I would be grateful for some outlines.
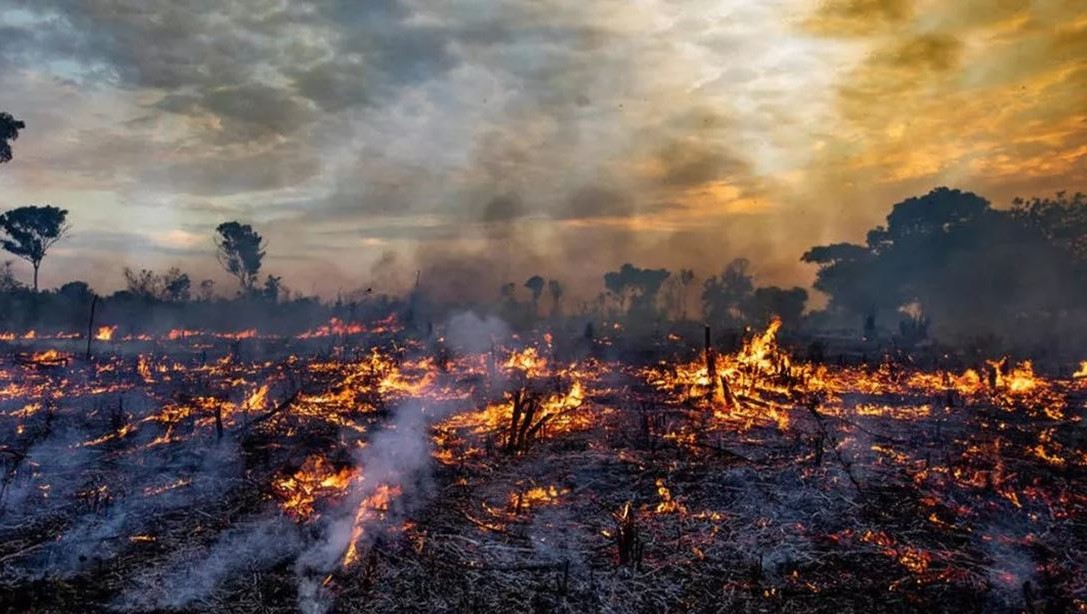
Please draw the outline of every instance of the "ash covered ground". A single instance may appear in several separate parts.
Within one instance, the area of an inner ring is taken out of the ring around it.
[[[88,357],[77,339],[8,339],[0,371],[0,603],[8,611],[609,611],[1071,611],[1087,609],[1087,461],[1083,424],[1087,378],[1037,373],[1032,363],[931,361],[922,367],[896,356],[823,364],[798,358],[776,340],[776,325],[746,335],[735,352],[716,352],[674,337],[632,356],[611,346],[611,339],[509,334],[500,321],[467,315],[452,319],[423,341],[391,328],[337,330],[335,323],[295,337],[207,334],[99,340]]]

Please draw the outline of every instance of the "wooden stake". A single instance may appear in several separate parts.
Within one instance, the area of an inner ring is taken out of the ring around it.
[[[87,332],[87,338],[85,358],[89,360],[91,355],[91,344],[94,337],[93,332],[94,320],[96,304],[98,300],[97,294],[93,294],[89,316]]]

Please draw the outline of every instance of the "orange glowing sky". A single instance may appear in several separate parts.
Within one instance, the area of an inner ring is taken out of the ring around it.
[[[676,1],[671,0],[395,2],[281,2],[274,0],[215,2],[0,0],[0,108],[27,122],[11,163],[0,168],[0,208],[48,202],[69,209],[75,233],[42,266],[45,287],[80,278],[105,291],[121,285],[120,267],[183,267],[195,276],[220,278],[212,252],[211,229],[229,218],[254,224],[269,240],[266,269],[299,291],[329,293],[364,286],[397,291],[422,267],[432,285],[497,293],[498,283],[538,272],[586,289],[599,289],[599,274],[627,260],[643,266],[691,267],[708,276],[735,256],[749,257],[764,283],[808,283],[813,273],[797,259],[816,243],[859,239],[899,200],[943,184],[976,191],[1001,206],[1014,197],[1087,187],[1087,6],[1080,2],[850,0]]]

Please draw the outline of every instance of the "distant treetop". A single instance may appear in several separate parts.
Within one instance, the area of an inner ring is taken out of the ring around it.
[[[10,113],[4,112],[0,112],[0,163],[5,163],[11,161],[13,157],[11,142],[15,141],[19,135],[19,131],[25,129],[25,123],[14,118]]]

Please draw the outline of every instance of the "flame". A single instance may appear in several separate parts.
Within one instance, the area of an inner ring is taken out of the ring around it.
[[[152,380],[152,376],[148,356],[141,354],[138,359],[137,366],[137,371],[140,376],[145,382],[149,382]]]
[[[273,490],[281,499],[280,505],[282,510],[296,520],[310,520],[317,517],[314,511],[315,503],[320,499],[339,497],[343,495],[357,472],[350,467],[336,468],[321,456],[309,456],[300,469],[289,476],[279,478],[273,481]]]
[[[1078,370],[1073,374],[1073,378],[1076,379],[1087,378],[1087,360],[1081,361]]]
[[[101,326],[97,329],[97,333],[95,335],[95,339],[99,341],[111,341],[115,332],[117,328],[116,324],[112,326]]]
[[[657,490],[660,501],[656,507],[657,514],[670,513],[687,513],[687,508],[673,498],[670,491],[666,486],[663,478],[658,478],[656,481]]]
[[[191,359],[193,347],[228,351],[217,339],[243,338],[248,333],[178,333],[178,339],[201,335],[200,344],[185,344],[178,353],[160,343],[153,354],[102,356],[95,362],[73,361],[64,369],[34,367],[71,357],[55,349],[0,364],[0,428],[26,441],[56,412],[87,435],[72,446],[91,456],[158,467],[161,459],[181,459],[210,445],[246,410],[268,409],[271,391],[292,389],[295,373],[305,374],[288,410],[262,423],[256,445],[247,441],[246,479],[305,535],[323,535],[324,524],[309,524],[340,504],[352,527],[338,534],[333,562],[349,565],[366,559],[367,535],[395,515],[389,510],[414,482],[365,483],[361,471],[342,462],[387,415],[385,409],[409,397],[457,408],[432,428],[433,456],[447,466],[438,475],[491,516],[468,517],[481,530],[475,541],[518,532],[530,523],[549,528],[556,517],[578,519],[588,484],[607,489],[601,496],[618,526],[599,531],[636,550],[640,539],[654,545],[648,565],[682,564],[720,556],[720,538],[737,530],[737,522],[768,535],[795,532],[814,539],[829,529],[816,515],[795,523],[761,510],[727,510],[743,497],[707,497],[701,488],[670,490],[691,465],[717,480],[719,467],[773,473],[786,466],[803,479],[788,482],[834,501],[850,490],[887,485],[911,498],[909,527],[870,516],[836,518],[827,542],[885,559],[900,577],[890,588],[940,580],[960,587],[991,562],[976,560],[982,548],[961,547],[1003,514],[1039,535],[1082,520],[1083,496],[1060,480],[1046,480],[1046,471],[1077,477],[1087,466],[1087,455],[1078,447],[1083,384],[1034,372],[1033,364],[993,361],[976,369],[927,369],[891,360],[865,365],[816,366],[792,358],[778,339],[780,320],[748,336],[738,351],[690,361],[666,360],[648,367],[612,358],[562,364],[547,337],[516,351],[436,358],[423,343],[404,337],[364,354],[330,343],[333,351],[254,361],[238,354],[208,361]],[[650,498],[611,513],[628,494],[609,487],[607,476],[591,483],[575,467],[586,458],[612,460],[656,478]],[[194,478],[109,485],[88,479],[77,493],[83,505],[97,506],[112,497],[155,496],[188,486]],[[501,450],[512,419],[514,394],[532,398],[534,449],[514,455]],[[39,500],[72,495],[43,481],[49,470],[29,464],[19,475]],[[827,589],[827,583],[802,568],[764,591]],[[313,336],[351,335],[361,330],[334,320],[312,331]],[[421,552],[428,527],[421,518],[411,541]],[[526,516],[550,506],[562,508],[563,514]],[[271,458],[280,471],[254,467],[262,458]],[[164,496],[147,507],[170,507],[175,497]],[[155,539],[151,533],[128,537],[136,543]],[[999,536],[1025,545],[1027,537]],[[1087,361],[1073,377],[1087,377]],[[599,529],[598,518],[583,523]]]
[[[35,363],[49,364],[50,363],[61,363],[66,361],[70,356],[55,349],[50,349],[48,350],[36,352],[32,354],[30,360]]]
[[[144,488],[143,493],[146,496],[155,496],[180,488],[187,486],[192,483],[191,479],[185,478],[187,479],[180,479],[168,484],[161,486],[148,487]]]
[[[248,396],[243,406],[248,410],[256,410],[263,409],[267,403],[267,397],[269,392],[269,388],[268,384],[263,384]]]
[[[537,486],[524,491],[516,491],[509,494],[507,501],[508,506],[510,509],[518,512],[537,507],[557,504],[561,496],[570,492],[570,489],[561,489],[557,486],[551,485],[552,486],[541,487]]]
[[[1023,362],[1012,371],[1002,382],[1008,389],[1011,393],[1020,394],[1028,392],[1034,389],[1040,384],[1034,374],[1032,362],[1028,360]]]
[[[401,487],[384,484],[380,484],[370,496],[365,498],[357,508],[353,523],[350,541],[342,561],[344,568],[358,561],[358,544],[363,532],[365,523],[372,519],[383,519],[392,500],[401,495]]]
[[[512,352],[504,365],[505,369],[523,371],[527,376],[532,377],[539,375],[546,372],[548,367],[548,363],[547,359],[539,356],[536,347],[529,346],[519,351]]]

